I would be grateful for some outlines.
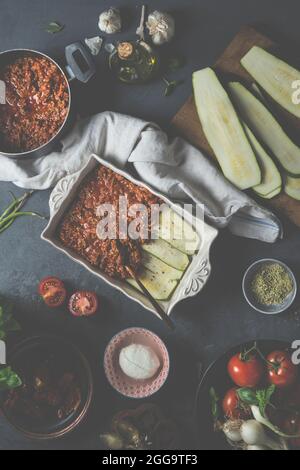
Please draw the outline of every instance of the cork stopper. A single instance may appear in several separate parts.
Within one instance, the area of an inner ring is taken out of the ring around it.
[[[118,54],[121,59],[126,59],[130,57],[133,53],[133,46],[131,43],[127,42],[123,42],[119,44],[117,48]]]

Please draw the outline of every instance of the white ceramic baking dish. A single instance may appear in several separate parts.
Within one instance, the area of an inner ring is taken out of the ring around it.
[[[76,173],[65,177],[60,180],[53,190],[50,196],[50,220],[47,226],[41,235],[42,239],[48,242],[75,261],[97,276],[122,292],[130,298],[136,301],[149,310],[156,314],[156,313],[148,299],[141,293],[127,283],[110,277],[92,265],[82,257],[63,245],[57,235],[57,229],[66,211],[72,203],[78,192],[79,187],[83,179],[98,166],[99,163],[107,167],[126,178],[130,181],[139,186],[146,188],[159,197],[175,211],[181,216],[184,216],[186,221],[190,223],[198,233],[201,241],[199,249],[191,258],[191,262],[171,297],[168,301],[161,301],[160,303],[165,312],[169,315],[176,304],[182,300],[197,294],[202,290],[210,275],[211,269],[209,257],[211,246],[219,231],[198,219],[179,205],[174,203],[164,196],[155,191],[147,185],[135,179],[128,173],[117,168],[100,157],[93,154],[88,163],[83,169]]]

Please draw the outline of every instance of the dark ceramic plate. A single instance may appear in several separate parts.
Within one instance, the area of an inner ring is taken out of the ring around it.
[[[200,383],[197,391],[195,411],[196,423],[198,434],[199,449],[204,450],[229,450],[230,448],[224,439],[223,434],[214,432],[213,425],[213,419],[211,413],[210,391],[211,387],[214,387],[219,397],[223,398],[228,389],[235,387],[227,372],[227,364],[231,357],[241,351],[249,349],[253,346],[254,341],[251,342],[242,344],[232,348],[210,366],[205,373]],[[256,341],[261,351],[266,354],[278,349],[283,350],[289,349],[291,344],[282,341],[268,340]]]
[[[93,390],[93,381],[91,369],[87,360],[77,347],[67,341],[56,337],[48,336],[38,336],[26,340],[17,345],[10,355],[9,362],[12,367],[21,377],[30,372],[34,366],[35,369],[47,361],[51,361],[51,365],[65,373],[72,373],[76,379],[76,384],[80,390],[81,398],[79,407],[65,418],[53,417],[37,420],[32,418],[31,414],[21,415],[8,409],[3,405],[7,396],[6,392],[1,398],[1,407],[5,416],[12,426],[31,439],[52,439],[64,436],[75,429],[83,420],[86,416],[92,400]]]

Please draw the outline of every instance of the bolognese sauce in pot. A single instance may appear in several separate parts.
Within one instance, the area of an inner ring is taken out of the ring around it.
[[[80,42],[76,42],[65,47],[66,66],[63,70],[55,60],[43,53],[27,49],[17,49],[0,52],[0,153],[13,158],[26,157],[40,157],[48,154],[57,147],[63,134],[69,129],[75,115],[72,111],[70,81],[76,79],[81,82],[86,83],[93,77],[96,71],[93,59],[87,48]]]
[[[16,56],[0,71],[0,78],[6,85],[6,104],[0,106],[0,122],[1,142],[3,150],[14,153],[26,152],[37,148],[45,144],[56,135],[66,120],[69,108],[69,88],[66,78],[56,64],[44,56],[26,53],[20,57]]]

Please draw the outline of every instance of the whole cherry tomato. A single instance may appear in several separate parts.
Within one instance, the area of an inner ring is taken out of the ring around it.
[[[295,383],[297,376],[297,366],[292,363],[290,355],[285,351],[274,351],[267,356],[268,366],[268,376],[270,382],[278,387],[283,388],[288,387]]]
[[[229,360],[228,367],[228,372],[230,376],[234,383],[240,387],[254,388],[258,385],[262,378],[264,372],[264,368],[262,363],[255,353],[250,353],[246,354],[238,353]]]
[[[223,400],[223,401],[222,405],[225,416],[230,419],[245,419],[249,417],[249,413],[247,411],[246,407],[241,407],[240,405],[240,401],[237,394],[237,388],[233,388],[229,390],[228,391]]]

